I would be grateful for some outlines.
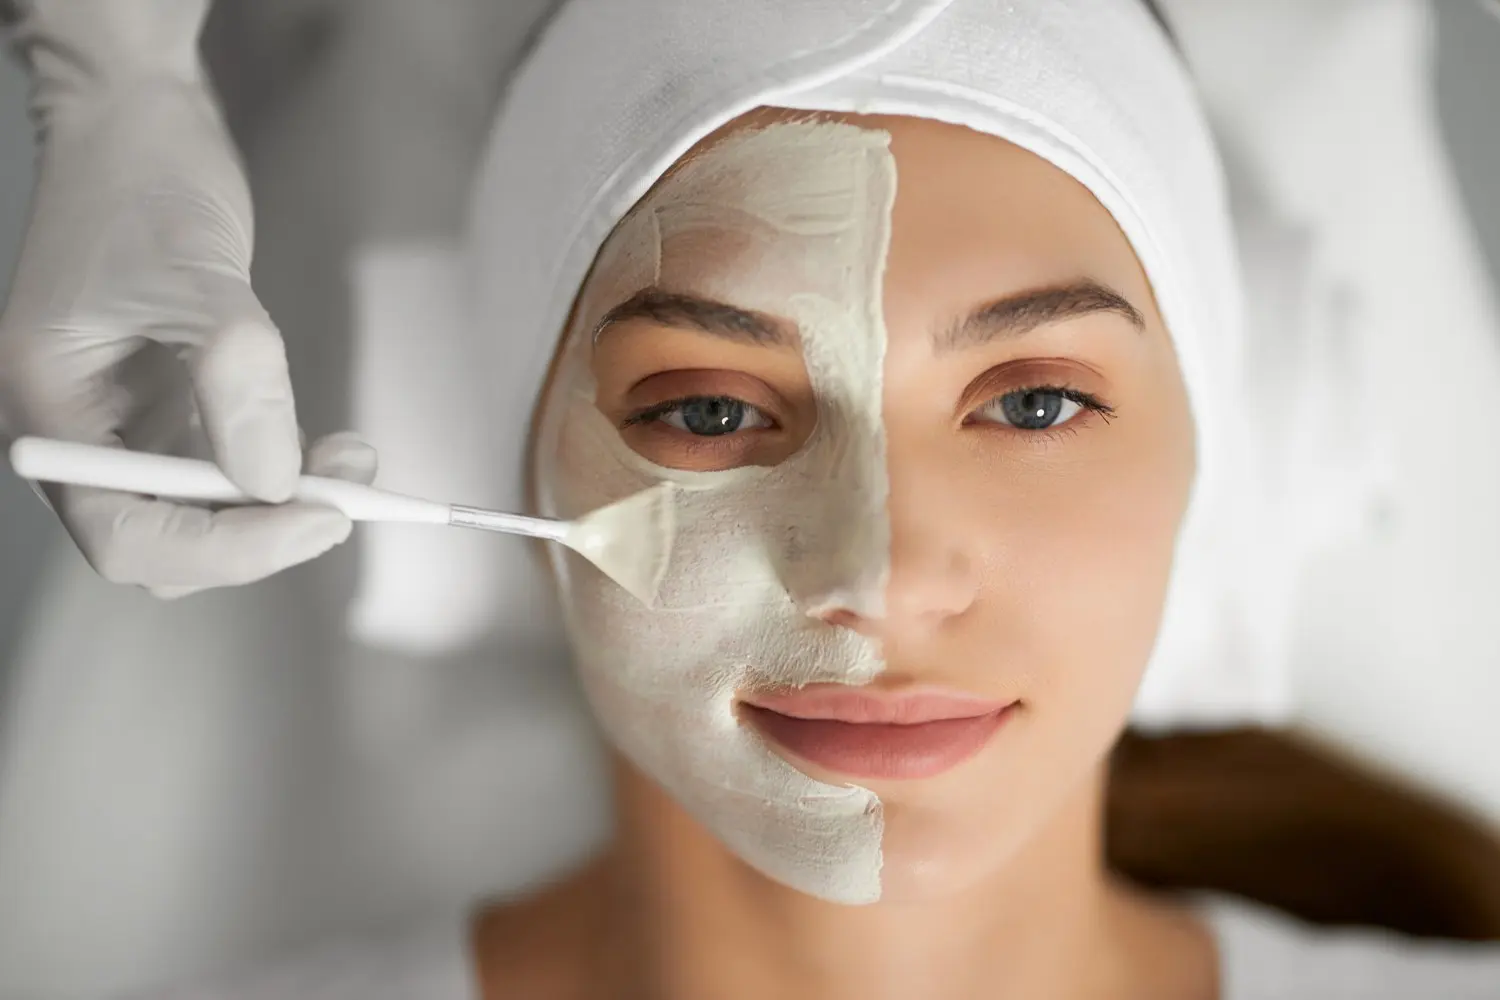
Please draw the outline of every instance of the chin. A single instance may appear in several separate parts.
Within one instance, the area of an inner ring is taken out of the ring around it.
[[[961,896],[991,880],[1019,853],[1017,842],[1022,839],[1020,822],[1009,828],[997,828],[993,822],[978,824],[978,828],[952,815],[912,813],[899,807],[887,807],[882,848],[881,889],[880,903],[909,903],[933,901]]]

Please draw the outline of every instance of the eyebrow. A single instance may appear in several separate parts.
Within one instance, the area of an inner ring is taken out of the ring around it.
[[[934,337],[937,350],[950,351],[1023,335],[1039,327],[1100,312],[1111,312],[1122,316],[1138,329],[1145,329],[1144,317],[1124,296],[1095,281],[1088,279],[1064,285],[1024,291],[986,304]],[[710,299],[650,287],[609,310],[593,329],[596,340],[609,326],[642,318],[665,326],[684,327],[729,340],[763,346],[790,346],[794,341],[781,324],[770,316]]]
[[[1145,321],[1140,312],[1121,294],[1095,281],[1087,279],[1063,285],[1024,291],[984,305],[959,322],[938,333],[934,339],[937,351],[950,351],[1023,335],[1037,328],[1088,315],[1102,312],[1120,314],[1139,330],[1145,329]]]
[[[645,319],[665,326],[684,327],[729,340],[761,346],[790,346],[796,342],[780,322],[764,314],[735,307],[721,302],[686,294],[669,292],[656,288],[647,288],[609,310],[594,328],[595,340],[610,326],[635,319]]]

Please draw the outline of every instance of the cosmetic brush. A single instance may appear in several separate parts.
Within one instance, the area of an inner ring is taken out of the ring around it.
[[[292,500],[333,506],[354,521],[445,525],[544,539],[573,549],[638,598],[651,604],[664,571],[670,547],[673,508],[669,483],[650,488],[571,521],[545,518],[430,500],[344,480],[306,475],[299,477]],[[259,503],[241,491],[213,462],[31,436],[18,438],[10,448],[10,465],[22,479],[114,490],[165,499],[227,505]]]

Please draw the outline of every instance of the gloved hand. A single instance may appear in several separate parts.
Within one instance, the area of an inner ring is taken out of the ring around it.
[[[31,219],[0,330],[0,436],[38,435],[151,449],[182,443],[190,428],[200,428],[216,461],[242,490],[270,504],[287,500],[304,466],[284,344],[248,283],[253,242],[251,201],[244,173],[199,66],[196,47],[207,0],[0,0],[33,76],[33,113],[41,149]],[[131,495],[66,487],[47,487],[49,501],[92,566],[109,580],[142,585],[163,597],[256,580],[316,556],[347,538],[352,525],[338,510],[306,504],[262,505],[215,512]],[[374,476],[374,454],[368,447],[343,434],[310,449],[307,470],[364,479]]]

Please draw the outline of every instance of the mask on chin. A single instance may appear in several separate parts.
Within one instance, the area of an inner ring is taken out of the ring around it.
[[[878,617],[889,568],[888,483],[881,404],[886,335],[880,303],[897,175],[887,133],[840,123],[789,122],[732,134],[680,165],[623,220],[603,247],[564,340],[558,370],[540,414],[537,478],[544,513],[569,519],[663,483],[674,484],[670,560],[654,601],[645,605],[575,555],[555,547],[552,558],[585,693],[612,744],[748,864],[783,884],[832,901],[865,904],[881,897],[881,804],[869,789],[818,782],[789,765],[735,717],[735,694],[746,689],[870,681],[883,667],[875,642],[819,617],[834,607]],[[596,405],[591,363],[594,329],[605,312],[648,287],[688,294],[783,318],[797,335],[817,407],[817,424],[798,452],[778,464],[696,473],[659,466],[633,451]]]

